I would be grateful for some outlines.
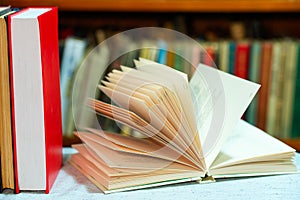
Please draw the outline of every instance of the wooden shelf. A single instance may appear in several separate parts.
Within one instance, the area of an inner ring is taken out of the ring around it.
[[[14,7],[43,6],[58,6],[60,10],[85,11],[114,11],[137,12],[141,12],[145,11],[150,12],[296,12],[300,11],[300,0],[184,0],[186,1],[178,0],[44,0],[40,1],[32,0],[4,0],[4,4],[8,4]]]

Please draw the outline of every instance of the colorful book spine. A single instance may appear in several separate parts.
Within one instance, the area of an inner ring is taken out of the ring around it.
[[[157,59],[158,63],[162,64],[166,64],[167,60],[167,43],[165,41],[161,40],[159,41],[158,42],[158,46],[159,48],[158,53],[158,57]]]
[[[279,113],[277,111],[277,107],[279,103],[279,98],[278,98],[280,91],[280,76],[279,78],[281,71],[282,73],[281,66],[281,62],[282,56],[281,58],[281,54],[285,53],[282,50],[283,46],[282,43],[278,42],[274,42],[273,45],[272,57],[270,74],[269,75],[269,87],[267,92],[268,92],[267,108],[266,123],[266,130],[269,134],[273,136],[277,136],[277,132],[275,130],[279,122],[276,121],[276,117]]]
[[[228,71],[230,74],[234,74],[235,64],[236,47],[236,43],[232,41],[230,41],[229,44],[229,58]]]
[[[219,69],[225,72],[228,72],[229,70],[229,42],[227,41],[222,41],[221,43],[220,41],[219,56]]]
[[[234,74],[239,77],[244,79],[248,79],[249,61],[250,48],[250,44],[247,42],[237,43],[236,50],[235,63]]]
[[[292,125],[291,138],[299,138],[300,136],[300,122],[299,124],[300,118],[300,44],[298,41],[297,44],[297,55],[296,75],[295,84],[294,97],[293,114]]]
[[[183,61],[182,54],[182,50],[181,48],[177,46],[175,52],[176,50],[176,52],[174,56],[175,57],[174,62],[174,67],[176,70],[183,71]]]
[[[260,80],[261,87],[258,96],[259,100],[258,105],[257,126],[257,127],[263,130],[265,130],[266,126],[267,108],[268,97],[269,83],[270,73],[271,67],[272,55],[273,43],[268,41],[265,42],[263,42],[262,47],[261,62],[260,75],[261,73]]]
[[[282,127],[280,133],[281,133],[280,138],[289,138],[291,137],[293,116],[293,111],[295,92],[296,77],[297,71],[297,61],[298,43],[293,41],[289,41],[287,45],[287,49],[285,65],[285,73],[283,95],[283,101],[281,118],[282,122]]]
[[[72,90],[73,79],[74,79],[76,70],[78,67],[83,57],[86,47],[86,41],[78,38],[70,37],[66,39],[65,44],[61,65],[61,74],[60,78],[61,90],[62,112],[63,133],[67,135],[72,134],[69,131],[69,126],[74,127],[73,115],[71,106]]]
[[[257,41],[256,41],[252,43],[250,52],[249,67],[249,71],[248,75],[249,79],[250,80],[256,83],[258,83],[260,79],[260,71],[261,51],[261,42]],[[257,123],[258,101],[258,96],[255,96],[248,108],[246,115],[246,118],[248,122],[254,125],[258,124]]]

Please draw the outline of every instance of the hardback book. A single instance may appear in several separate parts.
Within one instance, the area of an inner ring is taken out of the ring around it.
[[[105,193],[117,192],[191,181],[204,182],[215,181],[215,178],[228,177],[257,176],[275,174],[293,173],[297,170],[293,162],[295,150],[255,127],[240,119],[249,104],[260,87],[258,84],[234,76],[210,67],[200,64],[189,82],[187,75],[167,66],[143,59],[136,62],[136,68],[121,67],[122,70],[114,70],[109,73],[98,88],[111,99],[112,103],[106,103],[91,97],[87,99],[86,104],[94,113],[112,119],[133,129],[143,134],[143,138],[136,138],[89,127],[80,130],[75,133],[84,143],[72,146],[79,152],[72,155],[69,161],[73,165]]]
[[[59,71],[58,34],[58,13],[57,8],[48,7],[50,8],[28,8],[9,16],[8,21],[9,44],[10,64],[10,80],[11,102],[12,125],[14,152],[15,184],[15,189],[17,194],[20,190],[33,191],[43,190],[48,193],[57,175],[62,163],[62,134]]]
[[[11,112],[10,93],[9,70],[8,42],[7,29],[7,23],[6,19],[8,15],[13,13],[14,11],[11,10],[10,7],[0,7],[0,84],[0,144],[0,149],[1,177],[1,181],[0,190],[5,189],[14,189],[14,177],[13,154],[13,147],[11,127]]]

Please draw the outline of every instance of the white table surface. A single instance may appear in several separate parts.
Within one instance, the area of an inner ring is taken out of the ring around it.
[[[199,199],[203,200],[214,199],[271,199],[290,200],[295,199],[300,200],[300,173],[296,174],[269,176],[234,179],[221,179],[214,183],[201,184],[193,183],[187,183],[133,191],[108,194],[104,195],[100,190],[71,165],[67,162],[65,162],[49,194],[25,192],[18,194],[0,194],[0,199],[11,200],[29,200],[36,199],[40,200],[47,199],[52,199],[77,200],[75,199],[90,200],[95,199],[99,200],[130,199],[153,199],[157,200],[170,199],[174,200],[177,199]],[[70,149],[64,149],[64,160],[66,161],[70,153]],[[300,154],[297,154],[296,161],[298,169],[300,169]]]

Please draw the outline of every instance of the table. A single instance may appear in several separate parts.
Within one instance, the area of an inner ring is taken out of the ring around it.
[[[25,192],[18,194],[0,194],[0,199],[11,200],[31,200],[35,199],[44,200],[51,199],[78,200],[91,200],[95,199],[99,200],[130,199],[130,200],[139,199],[147,200],[148,199],[153,199],[157,200],[168,199],[174,200],[179,199],[199,199],[203,200],[216,199],[273,199],[287,199],[291,200],[295,199],[300,200],[300,173],[296,174],[269,176],[256,177],[233,179],[219,179],[214,183],[201,184],[193,183],[187,183],[140,190],[109,194],[105,195],[94,185],[78,171],[66,161],[73,149],[68,149],[64,149],[64,165],[60,171],[51,191],[50,194],[40,194],[29,192]],[[298,152],[295,159],[299,170],[300,168],[300,154]]]

